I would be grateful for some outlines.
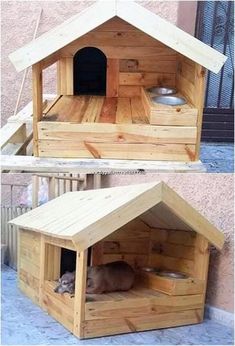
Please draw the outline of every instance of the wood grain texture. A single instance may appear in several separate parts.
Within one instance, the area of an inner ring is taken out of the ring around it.
[[[34,135],[33,140],[34,156],[38,156],[38,133],[37,124],[42,118],[43,107],[43,103],[42,76],[42,70],[40,64],[36,64],[32,66],[32,77],[33,107],[33,131]]]
[[[119,60],[117,59],[107,59],[107,67],[106,92],[106,96],[109,97],[117,97],[119,93],[118,88],[119,90]]]

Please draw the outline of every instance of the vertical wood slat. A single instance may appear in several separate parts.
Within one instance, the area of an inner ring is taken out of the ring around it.
[[[196,63],[195,72],[195,89],[196,91],[194,97],[194,103],[196,107],[198,110],[197,133],[196,143],[195,156],[195,160],[199,160],[200,156],[200,152],[201,134],[202,130],[203,112],[204,105],[205,91],[205,86],[206,72],[205,68],[197,64]]]
[[[11,267],[14,269],[17,269],[18,243],[19,241],[18,236],[18,230],[16,226],[8,224],[8,221],[31,210],[31,208],[30,207],[22,208],[24,207],[19,207],[1,206],[1,242],[7,246],[6,257],[6,263]]]
[[[83,324],[85,320],[85,307],[86,293],[86,289],[87,263],[88,251],[86,250],[79,253],[77,250],[76,263],[76,276],[75,287],[74,310],[74,329],[73,331],[74,335],[79,337],[80,338],[84,337],[84,331]]]
[[[60,95],[72,95],[74,94],[73,81],[73,57],[65,57],[60,59],[57,63],[57,94]]]
[[[203,304],[205,302],[206,294],[207,283],[209,264],[209,255],[210,257],[209,243],[206,238],[199,234],[198,233],[196,237],[195,250],[194,271],[194,277],[196,278],[204,281],[204,287],[203,294],[204,300]],[[200,319],[202,322],[204,313],[204,309],[202,309],[200,313]]]
[[[33,175],[32,178],[32,208],[36,208],[39,204],[38,194],[39,192],[39,182],[40,178],[36,175]]]
[[[119,59],[107,59],[107,70],[106,85],[106,96],[109,97],[118,97],[119,81]]]
[[[34,156],[38,156],[38,134],[37,123],[42,119],[43,107],[43,96],[42,75],[42,70],[40,64],[41,63],[39,63],[32,66],[32,88],[33,96],[32,94],[33,102],[33,127],[34,139],[33,137],[34,145]]]

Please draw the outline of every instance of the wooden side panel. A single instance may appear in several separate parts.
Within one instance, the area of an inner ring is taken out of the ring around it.
[[[151,229],[151,246],[150,265],[160,267],[164,269],[171,270],[181,271],[186,273],[194,278],[195,245],[196,241],[196,234],[195,232],[163,230]]]
[[[72,157],[128,159],[188,161],[193,161],[195,157],[195,146],[196,128],[190,127],[170,127],[133,124],[105,124],[105,130],[103,124],[83,124],[52,122],[41,122],[38,124],[40,144],[40,157]]]
[[[205,68],[197,64],[196,63],[195,74],[195,87],[196,91],[194,101],[196,106],[198,110],[197,134],[196,149],[196,158],[197,160],[200,156],[200,150],[201,136],[203,117],[204,100],[205,94],[205,88],[206,72]]]
[[[140,272],[138,279],[144,287],[147,287],[162,292],[171,296],[180,296],[197,294],[201,294],[201,298],[202,297],[204,286],[204,281],[198,279],[192,278],[185,279],[181,280],[179,279],[177,280],[169,278],[162,277],[151,273]]]
[[[118,260],[123,260],[127,261],[130,265],[136,268],[147,265],[148,261],[149,244],[150,236],[150,228],[146,225],[139,219],[135,219],[115,232],[109,236],[103,241],[98,243],[93,247],[92,254],[93,260],[92,258],[93,265],[112,262]]]
[[[79,253],[77,250],[76,265],[76,275],[75,288],[74,311],[74,320],[73,333],[77,336],[81,338],[85,337],[84,336],[84,331],[83,326],[85,318],[85,309],[86,293],[87,271],[87,259],[88,251],[86,250]]]
[[[60,59],[57,63],[57,94],[60,95],[73,95],[73,57],[65,57]]]
[[[139,292],[140,296],[135,298],[126,298],[126,300],[124,296],[122,300],[121,296],[118,300],[107,301],[87,302],[85,305],[85,320],[98,320],[102,318],[107,318],[112,319],[114,315],[116,318],[125,317],[133,317],[150,315],[153,313],[159,313],[157,314],[166,313],[180,311],[190,310],[202,307],[203,301],[203,296],[199,294],[198,295],[178,296],[170,296],[163,294],[159,294],[154,295],[154,291],[152,295],[150,290],[144,290]],[[138,290],[133,290],[128,292],[132,294],[132,291],[138,295]]]
[[[70,297],[70,295],[66,293],[64,294],[60,294],[53,292],[57,282],[49,281],[45,281],[43,291],[42,301],[42,305],[43,309],[47,311],[50,315],[63,325],[66,328],[71,332],[73,332],[74,312],[74,299]]]
[[[32,299],[34,303],[39,304],[39,297],[40,275],[40,265],[39,267],[40,259],[40,243],[41,235],[35,232],[31,232],[24,230],[20,230],[19,244],[18,267],[18,281],[20,289],[30,298]]]
[[[184,57],[180,56],[179,58],[178,67],[176,78],[176,86],[179,91],[195,106],[195,93],[196,91],[194,81],[195,83],[195,70],[196,64],[190,60]]]
[[[201,235],[197,234],[195,246],[195,253],[194,272],[194,276],[199,279],[203,281],[204,285],[203,286],[203,301],[205,301],[206,295],[207,282],[209,265],[209,258],[210,254],[209,245],[208,241]],[[201,312],[200,316],[201,320],[203,320],[204,310],[204,308]]]
[[[174,326],[186,325],[200,322],[199,315],[201,313],[201,309],[196,309],[194,310],[180,311],[160,314],[154,313],[148,315],[133,317],[121,318],[103,319],[87,321],[85,322],[84,331],[84,337],[87,338],[94,337],[117,334],[161,328],[173,327]]]

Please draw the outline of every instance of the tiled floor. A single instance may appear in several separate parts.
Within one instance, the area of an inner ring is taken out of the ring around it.
[[[202,162],[206,167],[208,173],[233,173],[234,171],[234,148],[232,143],[202,143],[201,146],[201,151],[200,158]]]
[[[221,325],[210,320],[206,320],[201,324],[189,326],[165,329],[153,331],[128,334],[80,341],[76,338],[48,315],[35,305],[17,289],[16,276],[16,272],[5,265],[2,269],[2,344],[6,345],[105,345],[194,345],[233,345],[233,330],[227,326]]]

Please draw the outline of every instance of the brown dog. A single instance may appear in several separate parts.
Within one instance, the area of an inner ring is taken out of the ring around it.
[[[87,276],[87,283],[86,294],[100,294],[106,292],[121,291],[125,291],[129,290],[133,286],[135,275],[134,271],[130,265],[123,261],[118,261],[91,267],[88,267]],[[67,272],[59,279],[59,284],[54,291],[58,293],[62,293],[67,292],[73,294],[75,287],[75,272],[71,273]]]

